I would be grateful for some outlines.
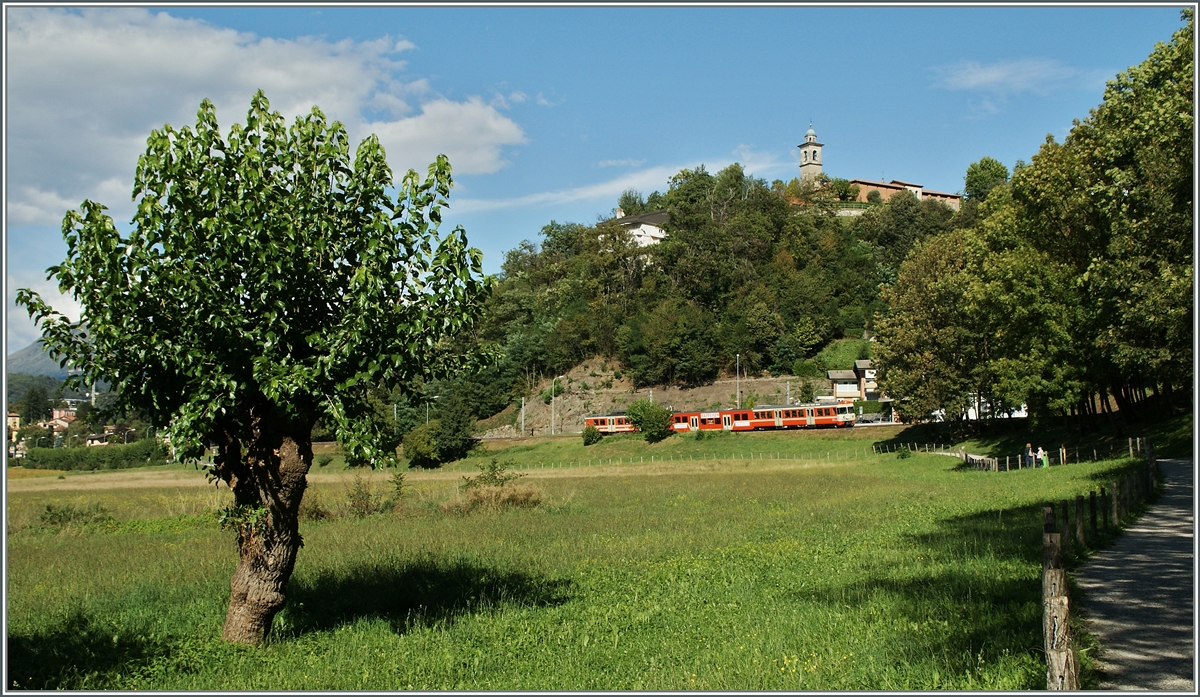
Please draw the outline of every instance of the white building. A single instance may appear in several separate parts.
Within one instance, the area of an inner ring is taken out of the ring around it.
[[[665,211],[654,211],[638,215],[623,216],[623,211],[617,209],[618,217],[613,222],[621,226],[630,233],[633,240],[641,247],[649,246],[661,242],[666,236],[663,226],[669,221],[669,213]]]

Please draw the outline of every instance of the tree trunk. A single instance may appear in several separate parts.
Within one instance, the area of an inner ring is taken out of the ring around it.
[[[231,593],[223,634],[224,640],[257,646],[267,636],[275,616],[285,605],[287,587],[302,541],[298,529],[298,513],[312,459],[310,429],[280,423],[270,407],[252,411],[251,435],[244,461],[226,459],[229,485],[235,494],[239,561],[230,583]],[[238,441],[229,439],[235,449]]]

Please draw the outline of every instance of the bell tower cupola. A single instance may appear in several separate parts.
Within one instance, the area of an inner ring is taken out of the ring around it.
[[[817,141],[811,122],[805,136],[805,142],[797,147],[801,149],[800,158],[800,179],[803,180],[817,176],[822,173],[821,152],[823,145]]]

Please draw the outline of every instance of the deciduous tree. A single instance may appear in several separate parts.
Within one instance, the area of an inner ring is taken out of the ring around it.
[[[301,541],[297,515],[312,460],[310,433],[318,418],[331,427],[353,458],[380,464],[393,456],[368,413],[367,393],[375,384],[404,384],[450,370],[466,359],[443,353],[447,337],[470,330],[490,284],[481,274],[481,257],[458,228],[443,238],[437,230],[451,185],[449,162],[440,155],[423,180],[410,170],[392,195],[393,178],[380,143],[371,135],[352,154],[345,129],[315,108],[288,127],[261,92],[253,97],[246,121],[221,136],[212,102],[202,102],[194,129],[166,126],[151,133],[135,174],[133,230],[123,235],[99,203],[87,201],[63,219],[68,259],[48,271],[83,310],[75,322],[57,312],[32,291],[20,290],[17,297],[39,324],[52,357],[83,370],[78,382],[108,379],[120,395],[121,406],[144,410],[158,427],[170,425],[174,448],[184,457],[198,457],[208,441],[218,444],[212,475],[230,486],[236,505],[224,517],[237,531],[239,557],[223,637],[236,642],[259,644],[282,606]]]

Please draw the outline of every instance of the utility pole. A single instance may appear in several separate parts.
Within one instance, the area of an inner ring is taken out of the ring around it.
[[[652,405],[653,403],[653,391],[651,388],[649,391],[649,400]]]
[[[525,427],[525,399],[523,396],[521,399],[521,436],[524,437]]]
[[[736,408],[740,409],[740,353],[736,354],[735,372]]]
[[[789,405],[791,404],[790,397],[790,381],[786,381],[786,399],[785,403]]]
[[[552,382],[551,388],[552,402],[551,435],[554,435],[555,431],[555,390],[557,381],[566,376],[557,376]]]

